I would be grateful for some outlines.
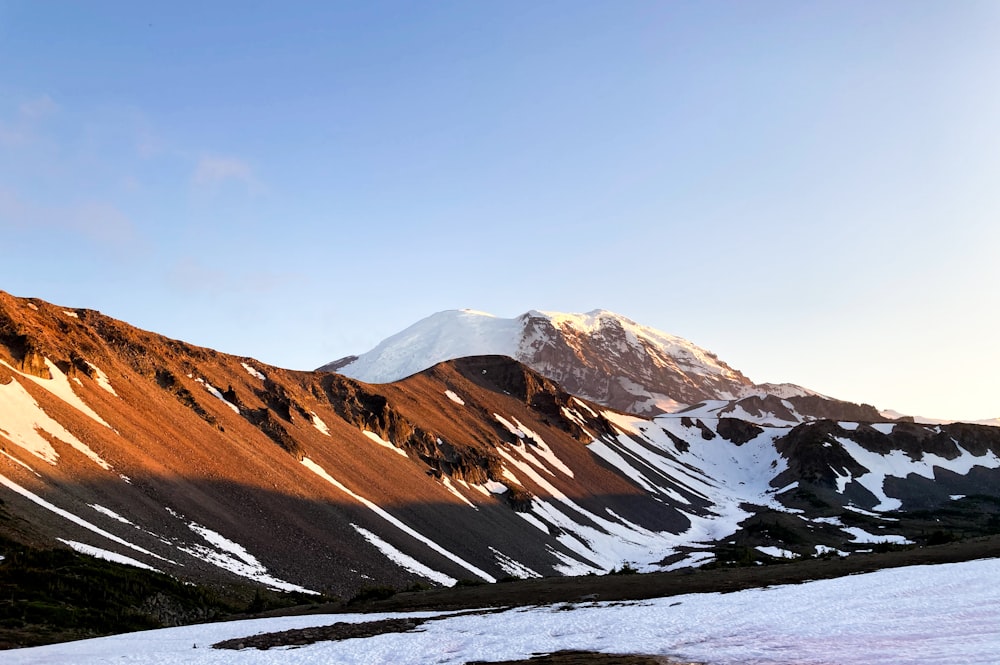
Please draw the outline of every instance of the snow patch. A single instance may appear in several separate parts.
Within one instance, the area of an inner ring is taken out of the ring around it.
[[[510,489],[507,486],[500,482],[491,480],[488,480],[482,484],[490,493],[495,494],[502,494],[508,491]]]
[[[831,547],[823,545],[816,545],[815,550],[817,555],[820,556],[828,554],[834,554],[838,556],[843,557],[849,556],[849,552],[847,552]]]
[[[497,563],[508,575],[522,579],[543,577],[540,574],[521,563],[504,554],[490,545],[489,549],[493,552]]]
[[[456,393],[449,389],[445,391],[445,395],[452,401],[462,406],[465,406],[465,401],[460,397]]]
[[[71,540],[61,538],[56,539],[67,545],[77,552],[97,558],[117,563],[131,566],[156,572],[163,572],[155,568],[130,557],[107,550]]]
[[[197,378],[195,381],[204,385],[207,391],[230,408],[235,414],[240,414],[239,408],[234,404],[225,399],[225,398],[221,392],[206,380],[202,378]]]
[[[913,542],[900,535],[884,534],[872,534],[858,527],[842,527],[842,530],[852,536],[852,541],[858,543],[871,543],[876,544],[880,543],[903,544],[913,544]]]
[[[174,563],[143,548],[133,544],[100,528],[86,520],[68,511],[64,510],[45,500],[0,474],[0,483],[8,488],[42,507],[90,531],[119,544],[151,557],[172,563]]]
[[[318,592],[278,579],[269,574],[264,566],[242,546],[216,532],[193,521],[187,521],[187,526],[212,547],[208,547],[198,544],[178,546],[178,549],[204,561],[242,577],[254,580],[276,590],[293,591],[319,596]]]
[[[40,430],[70,446],[106,470],[113,468],[90,448],[48,415],[20,383],[15,377],[7,384],[0,384],[0,433],[12,442],[33,455],[53,465],[58,461],[59,454],[48,440],[41,436]],[[65,385],[67,389],[71,390],[67,381]],[[11,367],[1,360],[0,364]]]
[[[328,474],[323,467],[305,456],[301,461],[302,465],[333,486],[359,502],[399,529],[420,541],[440,554],[450,559],[457,564],[488,582],[496,582],[495,578],[442,547],[435,542],[410,527],[373,502],[359,495]]]
[[[119,396],[111,384],[106,374],[98,367],[92,363],[88,362],[86,364],[93,370],[96,376],[96,381],[99,387],[109,393],[117,397]]]
[[[442,475],[441,480],[443,485],[448,491],[470,507],[478,511],[478,507],[474,504],[457,489],[452,482],[450,477],[446,475]]]
[[[96,511],[104,515],[122,523],[133,526],[137,526],[134,523],[123,517],[114,511],[99,504],[87,504]]]
[[[311,417],[311,421],[314,427],[323,434],[327,436],[331,436],[329,429],[325,422],[314,412],[310,412]]]
[[[458,580],[431,568],[402,552],[373,533],[351,522],[351,527],[370,543],[378,549],[389,559],[406,570],[444,586],[453,586]]]
[[[0,455],[3,455],[16,464],[24,468],[35,475],[37,477],[41,478],[42,476],[30,466],[13,456],[9,454],[6,450],[0,449]]]
[[[79,397],[73,389],[67,376],[53,363],[46,357],[44,361],[52,377],[51,379],[44,379],[23,373],[0,359],[0,363],[18,375],[31,381],[65,402],[87,416],[110,429],[110,425],[105,421]]]
[[[246,370],[249,375],[257,379],[262,381],[266,381],[267,377],[261,372],[252,366],[244,362],[240,362],[241,366]]]
[[[404,457],[408,457],[408,454],[402,449],[383,439],[376,433],[366,430],[362,430],[362,433],[368,438],[379,445],[392,451]]]

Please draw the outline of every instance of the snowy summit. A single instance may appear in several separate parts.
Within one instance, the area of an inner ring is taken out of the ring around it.
[[[399,380],[442,362],[468,356],[501,355],[511,357],[560,383],[568,391],[613,407],[639,413],[664,412],[708,399],[731,399],[743,395],[753,384],[746,376],[725,364],[712,353],[684,339],[634,322],[619,314],[600,309],[581,314],[532,310],[512,319],[502,318],[480,311],[465,309],[439,312],[382,341],[372,351],[331,362],[319,368],[370,383],[386,383]]]

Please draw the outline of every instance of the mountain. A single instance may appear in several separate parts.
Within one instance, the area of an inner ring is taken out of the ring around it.
[[[1000,532],[1000,429],[976,425],[854,422],[828,419],[772,427],[707,408],[645,419],[573,395],[557,382],[505,355],[469,356],[440,363],[392,383],[366,384],[335,373],[290,371],[143,331],[92,310],[63,307],[0,293],[0,556],[14,562],[20,547],[63,547],[217,587],[242,584],[346,598],[372,586],[453,585],[456,581],[599,573],[627,567],[646,571],[773,561],[791,557],[838,555]],[[699,386],[743,386],[746,378],[699,350],[676,343],[690,354],[672,363]],[[650,358],[660,352],[619,319],[602,313],[593,319],[597,343],[610,348],[617,333],[621,358],[646,348]],[[523,323],[544,341],[559,317],[533,313]],[[481,314],[448,315],[479,322],[482,340],[497,330]],[[776,403],[815,396],[790,394]]]
[[[511,357],[560,384],[568,392],[618,410],[639,415],[654,415],[690,408],[709,414],[757,418],[763,424],[790,424],[820,417],[856,420],[885,420],[873,407],[836,400],[792,384],[756,384],[709,351],[678,337],[641,325],[621,315],[600,309],[584,314],[530,311],[511,320],[472,310],[454,310],[437,313],[384,340],[368,353],[343,358],[318,368],[369,383],[390,383],[448,360],[478,355],[502,355]]]
[[[503,355],[516,359],[562,385],[568,392],[620,410],[638,413],[660,412],[709,399],[733,399],[753,385],[744,375],[725,364],[712,353],[680,338],[640,325],[620,315],[600,309],[584,314],[530,311],[511,320],[472,310],[454,310],[437,313],[390,337],[365,354],[348,357],[320,367],[319,371],[332,371],[370,383],[393,382],[444,361],[468,356]]]

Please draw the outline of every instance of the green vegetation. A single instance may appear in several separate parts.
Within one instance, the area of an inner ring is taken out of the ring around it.
[[[373,601],[384,600],[396,595],[397,590],[391,587],[385,586],[365,586],[352,597],[348,601],[347,605],[353,605]]]
[[[106,561],[64,549],[42,549],[30,547],[0,536],[0,613],[0,649],[22,647],[160,627],[220,619],[246,611],[255,612],[316,601],[315,596],[279,593],[246,586],[216,590],[184,583],[167,575]]]

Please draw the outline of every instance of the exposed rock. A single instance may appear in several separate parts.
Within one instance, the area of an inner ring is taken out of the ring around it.
[[[741,445],[757,437],[763,430],[761,427],[749,422],[733,418],[720,418],[717,427],[717,432],[721,437],[730,441],[738,445]]]

